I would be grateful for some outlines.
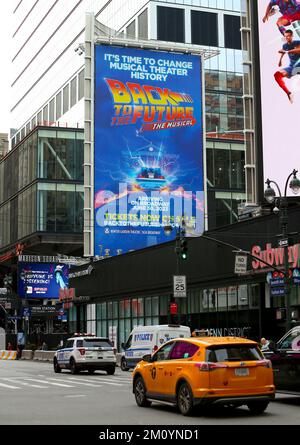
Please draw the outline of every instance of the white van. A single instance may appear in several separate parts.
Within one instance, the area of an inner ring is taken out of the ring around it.
[[[178,325],[156,325],[152,326],[138,326],[133,329],[126,343],[122,343],[122,348],[126,351],[122,354],[121,361],[121,369],[125,371],[130,368],[134,368],[144,355],[153,353],[165,342],[174,338],[184,338],[191,337],[191,332],[190,327]]]

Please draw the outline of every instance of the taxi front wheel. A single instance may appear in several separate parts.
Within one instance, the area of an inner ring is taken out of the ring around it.
[[[193,396],[192,391],[188,383],[184,382],[180,386],[178,390],[177,397],[177,404],[178,408],[182,415],[187,416],[191,414],[193,410]]]
[[[137,405],[141,407],[147,407],[151,406],[151,402],[148,401],[146,397],[146,388],[143,380],[142,377],[139,377],[135,380],[134,385],[134,392]]]

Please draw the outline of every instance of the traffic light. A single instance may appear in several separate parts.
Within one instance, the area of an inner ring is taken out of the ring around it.
[[[180,258],[183,260],[187,260],[188,256],[188,243],[186,238],[184,237],[182,237],[180,241]]]

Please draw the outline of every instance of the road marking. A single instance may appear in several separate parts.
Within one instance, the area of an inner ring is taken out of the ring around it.
[[[79,382],[72,381],[71,383],[85,385],[83,386],[98,387],[102,387],[102,385],[98,384],[93,384],[80,381],[82,382],[77,381]],[[49,380],[53,381],[64,382],[69,382],[70,379],[67,380],[61,379],[50,378]]]
[[[36,385],[25,382],[20,381],[20,379],[16,378],[3,378],[3,380],[12,381],[16,383],[16,384],[20,384],[26,386],[28,386],[41,389],[46,389],[49,387],[45,386]]]
[[[121,383],[117,383],[109,382],[105,380],[105,383],[105,384],[117,386],[122,386],[122,384]],[[78,381],[82,382],[82,380],[78,378],[69,378],[67,379],[74,383],[76,383],[72,381]],[[86,380],[86,379],[83,381],[88,382],[93,382],[93,383],[96,381],[92,380]],[[103,381],[99,381],[99,382],[104,383]]]
[[[48,384],[57,386],[73,388],[74,386],[64,384],[54,383],[51,382],[47,380],[44,381],[36,379],[29,378],[25,378],[25,380],[28,380],[40,383]]]
[[[87,395],[66,395],[62,397],[69,398],[74,398],[87,397]]]
[[[0,383],[0,387],[1,386],[5,388],[14,389],[19,389],[21,388],[9,385],[2,383]]]

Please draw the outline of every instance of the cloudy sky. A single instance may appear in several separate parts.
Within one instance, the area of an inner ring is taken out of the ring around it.
[[[9,120],[9,94],[10,76],[9,72],[10,68],[10,37],[12,33],[12,30],[9,25],[11,5],[9,4],[12,2],[5,0],[1,1],[0,10],[0,35],[1,49],[0,82],[0,90],[1,94],[0,107],[0,133],[5,132],[9,132],[10,123]]]

